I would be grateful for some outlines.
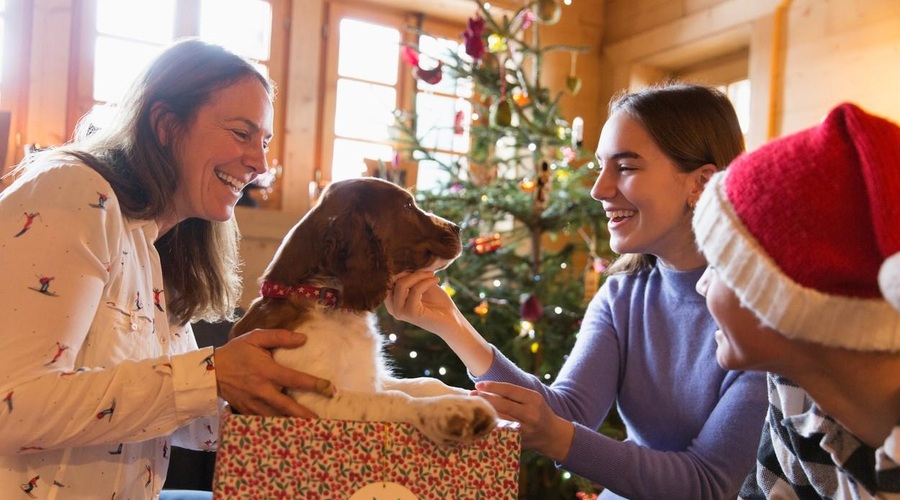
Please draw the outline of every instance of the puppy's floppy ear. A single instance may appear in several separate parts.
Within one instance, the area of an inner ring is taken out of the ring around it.
[[[383,245],[362,214],[351,211],[334,216],[328,225],[325,237],[325,253],[326,267],[331,274],[341,280],[343,287],[341,299],[341,307],[353,310],[373,310],[385,300],[390,273]]]

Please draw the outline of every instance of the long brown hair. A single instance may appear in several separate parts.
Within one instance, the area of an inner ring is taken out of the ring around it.
[[[721,91],[709,86],[679,82],[670,82],[631,93],[625,92],[611,98],[608,111],[609,116],[621,111],[639,122],[666,156],[670,158],[683,173],[691,172],[707,164],[713,164],[720,170],[725,168],[732,160],[744,151],[744,140],[736,113],[730,101]],[[607,274],[631,274],[655,266],[656,258],[648,254],[623,254],[608,267]]]
[[[157,132],[159,117],[154,118],[153,107],[160,104],[174,119],[161,122],[170,124],[166,134],[178,141],[201,108],[212,100],[217,92],[247,78],[258,79],[272,99],[275,92],[274,85],[245,59],[219,46],[194,39],[186,39],[173,44],[161,53],[134,82],[118,106],[110,122],[97,126],[89,114],[79,122],[73,142],[46,154],[57,157],[75,157],[97,171],[111,184],[124,214],[133,219],[155,220],[173,211],[173,196],[181,180],[179,159],[173,148],[162,145]],[[219,222],[190,218],[177,224],[154,242],[161,260],[169,316],[180,324],[199,319],[215,320],[232,317],[241,289],[238,252],[239,234],[235,220]]]

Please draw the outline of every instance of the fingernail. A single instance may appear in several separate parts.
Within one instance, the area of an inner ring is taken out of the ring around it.
[[[329,380],[321,379],[316,380],[315,388],[316,392],[322,395],[331,398],[335,393],[335,388]]]

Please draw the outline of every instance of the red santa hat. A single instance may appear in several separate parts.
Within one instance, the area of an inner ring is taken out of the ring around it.
[[[826,345],[864,351],[900,351],[900,127],[889,121],[869,114],[850,103],[835,107],[820,125],[777,140],[736,159],[729,168],[712,177],[695,209],[693,223],[698,245],[721,279],[734,290],[744,306],[754,311],[764,324],[789,337]]]

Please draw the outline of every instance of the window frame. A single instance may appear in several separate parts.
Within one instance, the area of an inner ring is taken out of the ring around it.
[[[86,0],[80,3],[80,9],[73,9],[73,38],[78,43],[73,43],[70,52],[70,68],[65,131],[71,137],[79,119],[97,103],[93,97],[93,78],[95,66],[95,41],[98,35],[96,27],[97,0]],[[284,96],[278,97],[287,85],[288,71],[288,54],[290,39],[291,0],[263,0],[272,5],[272,21],[269,59],[266,64],[270,79],[276,83],[276,98],[274,104],[274,136],[269,148],[268,157],[270,166],[276,160],[283,163],[284,147],[285,112],[287,101]],[[177,0],[173,35],[174,39],[190,36],[197,36],[199,28],[200,0]],[[282,199],[281,186],[281,175],[276,178],[265,208],[280,208]]]
[[[400,31],[401,43],[417,43],[415,27],[419,26],[423,32],[436,37],[461,40],[461,34],[465,28],[465,23],[445,19],[435,18],[422,14],[394,9],[337,0],[326,3],[324,56],[322,82],[322,95],[320,111],[321,134],[317,166],[312,175],[321,184],[326,184],[332,180],[333,145],[336,138],[335,130],[338,71],[339,32],[341,19],[348,18],[393,27]],[[413,113],[418,92],[417,81],[412,74],[412,68],[401,59],[399,49],[397,55],[399,62],[396,89],[397,93],[396,110]],[[389,144],[396,150],[398,142],[389,140],[377,144]]]

